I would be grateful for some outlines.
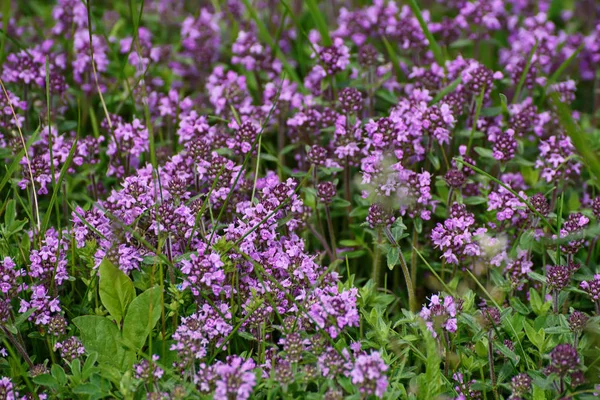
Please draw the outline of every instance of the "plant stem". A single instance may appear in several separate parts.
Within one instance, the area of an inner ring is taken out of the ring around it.
[[[350,172],[350,167],[349,156],[346,156],[346,162],[344,168],[344,182],[345,196],[345,200],[351,203]],[[348,206],[348,223],[350,224],[352,220],[350,216],[350,212],[352,211],[352,205]]]
[[[377,241],[375,245],[373,261],[372,272],[372,279],[375,283],[375,287],[378,288],[379,286],[380,263],[380,247],[382,240],[381,230],[378,230],[377,235]]]
[[[418,243],[418,234],[417,230],[413,227],[412,247],[413,249],[411,253],[411,276],[412,282],[416,287],[417,281],[417,255],[415,249],[417,249]]]
[[[334,259],[331,261],[333,261],[338,258],[337,257],[336,241],[335,236],[332,220],[329,208],[326,204],[325,209],[328,227],[329,233],[330,233],[331,247]]]
[[[412,280],[405,260],[400,247],[394,238],[388,226],[384,227],[384,231],[390,243],[398,249],[399,258],[402,269],[405,277],[405,281],[408,293],[409,303],[409,308],[411,312],[416,312],[417,307],[415,299],[414,288]]]
[[[17,350],[21,356],[22,356],[29,366],[29,367],[33,367],[33,364],[27,353],[24,348],[14,336],[3,326],[1,328],[6,337],[7,337],[12,344]]]
[[[495,399],[498,399],[498,395],[496,385],[496,378],[494,369],[493,350],[493,330],[490,329],[488,333],[488,361],[490,369],[490,377],[493,391]]]
[[[444,371],[444,375],[448,376],[449,370],[449,359],[450,345],[450,341],[448,333],[448,331],[444,329],[443,332],[444,337],[446,346],[445,351],[445,360]]]
[[[335,259],[333,253],[329,245],[326,240],[312,225],[308,224],[307,223],[308,228],[321,244],[330,258],[330,259],[332,263]]]

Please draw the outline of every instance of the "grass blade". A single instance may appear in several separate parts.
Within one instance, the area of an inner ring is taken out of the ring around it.
[[[427,39],[429,43],[429,47],[432,52],[433,53],[437,63],[441,66],[445,66],[445,58],[441,48],[435,39],[430,31],[417,3],[416,0],[409,0],[408,4],[419,23],[423,32]]]
[[[399,79],[404,76],[404,74],[400,66],[399,58],[398,57],[395,51],[389,42],[386,37],[382,37],[382,39],[387,51],[394,70],[396,73],[397,78]]]
[[[331,46],[332,42],[326,22],[323,17],[323,13],[319,9],[316,0],[306,0],[305,3],[306,4],[318,30],[321,36],[322,41],[324,46]]]
[[[267,43],[276,54],[278,59],[282,62],[284,68],[288,75],[302,88],[304,87],[302,82],[294,69],[288,61],[286,56],[284,55],[279,46],[274,40],[272,35],[270,34],[263,21],[260,19],[256,10],[252,5],[249,0],[242,0],[252,19],[256,25],[259,33],[260,39]]]
[[[429,104],[429,107],[438,103],[447,95],[455,90],[462,82],[462,77],[459,77],[453,81],[447,86],[438,92],[438,93],[432,100]]]
[[[486,88],[484,87],[479,95],[476,99],[476,108],[470,135],[467,148],[467,154],[468,154],[471,148],[474,137],[474,133],[475,133],[477,127],[477,123],[479,118],[482,106]]]
[[[532,61],[539,44],[537,40],[529,55],[524,69],[522,73],[519,81],[514,95],[512,101],[513,104],[518,101],[522,87],[523,87],[528,73],[531,67]]]
[[[583,159],[588,169],[595,179],[594,180],[596,186],[600,188],[600,160],[597,155],[588,139],[584,133],[574,120],[570,108],[560,100],[560,97],[558,93],[551,93],[551,98],[552,102],[556,108],[560,123],[564,127],[565,131],[572,141],[575,147]]]

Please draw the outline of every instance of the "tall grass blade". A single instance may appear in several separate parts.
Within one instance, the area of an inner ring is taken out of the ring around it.
[[[417,0],[409,0],[408,4],[419,23],[423,32],[427,39],[429,43],[429,47],[434,55],[436,62],[441,66],[445,66],[445,57],[443,53],[441,48],[433,36],[433,35],[429,29],[427,23],[424,18],[416,1]]]
[[[550,96],[553,104],[556,108],[560,123],[564,128],[567,134],[573,142],[573,144],[583,159],[588,169],[595,179],[594,180],[596,186],[600,188],[600,159],[585,134],[573,119],[571,111],[569,107],[561,101],[558,93],[552,93]]]

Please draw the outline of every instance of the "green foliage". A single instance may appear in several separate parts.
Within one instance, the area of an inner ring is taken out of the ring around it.
[[[160,318],[162,311],[162,295],[161,288],[157,286],[147,290],[133,300],[129,306],[123,325],[123,338],[125,342],[137,351],[141,350],[145,343],[150,333]]]
[[[119,325],[122,320],[128,306],[132,302],[135,297],[135,290],[134,285],[130,278],[118,268],[106,257],[101,263],[99,269],[100,278],[99,289],[100,297],[104,306]]]

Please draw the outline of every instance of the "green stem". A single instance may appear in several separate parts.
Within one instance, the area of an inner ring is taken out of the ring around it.
[[[493,391],[495,399],[498,399],[498,394],[496,384],[496,378],[494,369],[493,350],[493,330],[490,329],[488,333],[488,360],[490,371],[490,377]]]
[[[334,259],[337,259],[337,252],[336,245],[335,232],[333,226],[331,215],[329,208],[326,204],[325,209],[328,228],[330,236],[332,253],[333,253]]]
[[[390,243],[398,249],[399,258],[401,267],[403,271],[405,277],[405,281],[408,293],[409,304],[409,308],[411,312],[416,312],[417,308],[414,291],[414,286],[405,260],[401,249],[399,245],[394,238],[389,228],[386,225],[384,231]]]
[[[375,245],[373,261],[372,272],[372,279],[374,282],[377,289],[379,286],[380,264],[380,247],[382,240],[381,232],[382,231],[378,230],[377,235],[377,241]]]
[[[418,245],[418,234],[417,230],[413,227],[412,246],[413,250],[411,253],[411,278],[414,285],[416,286],[417,282],[417,254],[415,250],[413,249],[416,249]]]

